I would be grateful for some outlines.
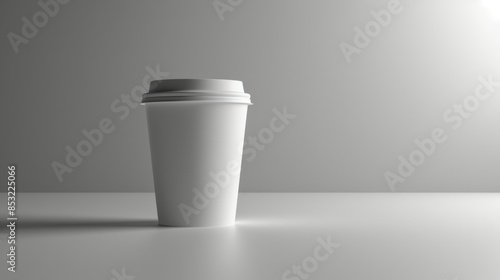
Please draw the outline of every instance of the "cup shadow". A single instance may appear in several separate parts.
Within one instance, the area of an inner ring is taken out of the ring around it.
[[[71,218],[41,217],[39,218],[19,219],[16,225],[20,233],[41,232],[47,232],[62,231],[66,232],[77,231],[96,231],[103,230],[126,229],[162,228],[158,224],[158,219],[127,219],[119,218],[121,219],[113,218]]]

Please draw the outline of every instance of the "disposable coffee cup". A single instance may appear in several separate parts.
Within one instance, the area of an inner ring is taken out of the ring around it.
[[[168,79],[151,81],[149,92],[143,95],[142,101],[146,109],[158,217],[160,226],[223,226],[235,224],[244,137],[248,105],[251,105],[250,95],[244,92],[242,81],[217,79]]]

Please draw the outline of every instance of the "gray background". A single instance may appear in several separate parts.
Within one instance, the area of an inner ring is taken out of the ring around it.
[[[7,272],[8,239],[0,243],[0,276],[1,280],[64,279],[133,280],[179,279],[228,280],[283,279],[294,280],[302,278],[282,277],[293,265],[301,266],[306,258],[314,258],[319,238],[339,245],[326,261],[318,261],[318,267],[309,274],[307,280],[340,279],[400,280],[495,280],[500,278],[498,263],[500,252],[499,194],[453,194],[427,193],[423,194],[393,193],[388,194],[370,193],[242,193],[239,197],[236,225],[226,227],[158,227],[153,193],[24,193],[19,195],[17,213],[19,217],[16,254],[18,260],[16,273]],[[115,271],[122,272],[123,267],[129,277],[115,277]],[[0,240],[4,231],[7,236],[7,227],[1,226]],[[7,195],[0,193],[0,201],[7,201]],[[326,254],[321,248],[319,254]]]
[[[400,192],[500,191],[500,88],[455,131],[443,120],[442,113],[474,92],[479,76],[493,75],[493,80],[500,81],[498,42],[500,36],[485,7],[472,0],[401,0],[403,11],[392,19],[360,54],[355,54],[351,63],[347,63],[339,47],[342,41],[352,44],[356,25],[362,28],[373,19],[369,11],[385,9],[389,1],[306,1],[288,0],[266,1],[244,1],[220,20],[211,1],[73,1],[61,6],[59,12],[15,53],[7,37],[9,31],[21,35],[22,17],[31,18],[40,8],[36,1],[2,1],[0,5],[2,38],[0,42],[2,74],[0,80],[2,86],[0,155],[1,167],[14,162],[18,167],[18,192],[137,192],[152,191],[153,187],[144,106],[133,109],[123,121],[110,108],[111,103],[141,84],[148,65],[170,73],[169,78],[223,78],[243,80],[247,92],[251,94],[254,105],[250,107],[246,135],[254,136],[267,127],[274,116],[273,108],[297,115],[252,161],[244,159],[241,191],[276,191],[391,192],[384,176],[385,171],[397,172],[398,155],[406,157],[416,148],[413,140],[430,137],[432,130],[441,126],[449,137],[416,171],[395,189]],[[54,161],[64,163],[67,145],[74,147],[84,137],[80,131],[96,128],[102,118],[110,118],[116,127],[73,172],[64,174],[62,183],[58,180],[51,166]]]

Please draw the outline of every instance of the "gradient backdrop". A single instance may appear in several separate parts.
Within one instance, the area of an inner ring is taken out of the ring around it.
[[[1,1],[0,8],[1,92],[1,167],[14,162],[18,166],[18,192],[153,192],[153,185],[144,106],[137,106],[134,96],[146,90],[141,86],[153,76],[175,78],[222,78],[242,80],[254,104],[249,109],[240,191],[290,192],[391,192],[411,192],[500,191],[500,38],[498,1],[451,0],[351,1],[255,0],[183,1],[82,1],[72,0],[43,8],[35,1]],[[74,150],[85,137],[81,130],[97,129],[102,120],[111,122],[114,129],[73,168],[58,179],[53,167],[54,161],[66,165],[67,145]],[[433,136],[443,143],[425,141]],[[415,141],[428,144],[419,150]],[[280,124],[279,129],[271,129],[271,123]]]

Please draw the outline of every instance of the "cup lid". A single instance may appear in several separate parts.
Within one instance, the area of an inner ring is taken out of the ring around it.
[[[142,103],[157,102],[188,101],[212,101],[221,102],[242,103],[251,105],[250,95],[244,92],[243,84],[242,81],[222,79],[166,79],[162,80],[151,80],[149,92],[143,94]]]

